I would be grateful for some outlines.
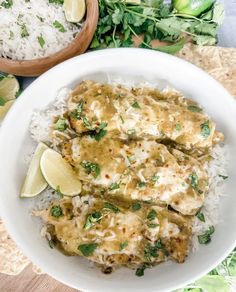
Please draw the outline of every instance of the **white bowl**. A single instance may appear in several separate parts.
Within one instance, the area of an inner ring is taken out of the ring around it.
[[[223,87],[208,75],[196,67],[178,58],[162,53],[141,49],[112,49],[93,52],[69,60],[55,67],[40,77],[26,89],[7,115],[0,131],[0,155],[1,159],[0,180],[0,213],[11,236],[27,256],[42,270],[58,280],[72,287],[86,291],[170,291],[183,286],[204,275],[221,262],[236,245],[236,198],[235,194],[236,184],[236,103]],[[36,219],[30,216],[30,209],[33,205],[34,199],[19,199],[19,191],[26,172],[24,157],[36,146],[29,135],[29,126],[33,110],[45,108],[48,103],[54,100],[60,88],[65,87],[74,87],[81,79],[89,78],[101,81],[106,81],[108,77],[107,72],[112,79],[120,78],[126,81],[133,80],[137,83],[145,81],[157,84],[161,87],[170,85],[199,102],[217,123],[218,129],[225,133],[226,141],[229,146],[230,163],[228,171],[229,177],[227,184],[227,197],[223,199],[220,208],[220,222],[216,229],[212,243],[206,246],[202,246],[196,253],[190,255],[184,264],[166,263],[146,271],[145,276],[140,278],[136,277],[134,271],[122,268],[110,275],[104,275],[99,270],[88,265],[85,260],[77,257],[67,257],[55,250],[50,249],[46,241],[40,237],[39,225]]]

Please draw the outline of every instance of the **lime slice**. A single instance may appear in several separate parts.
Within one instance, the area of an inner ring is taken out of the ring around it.
[[[47,186],[47,183],[42,174],[40,167],[40,162],[42,154],[49,148],[44,144],[43,143],[39,143],[32,159],[25,179],[21,192],[20,197],[25,198],[30,198],[35,196],[42,192]]]
[[[85,16],[86,8],[85,0],[64,0],[63,8],[65,13],[66,20],[69,22],[74,22],[72,23],[80,22],[83,18]]]
[[[16,100],[11,100],[7,102],[2,106],[0,106],[0,120],[4,118],[10,108],[14,102]]]
[[[81,183],[78,178],[71,165],[57,152],[51,149],[47,149],[43,154],[41,158],[40,165],[43,176],[51,187],[56,190],[60,190],[60,192],[66,196],[73,196],[78,195],[81,191]]]
[[[12,75],[7,75],[9,76],[6,76],[2,79],[0,79],[0,97],[6,101],[11,100],[16,98],[17,93],[18,93],[20,88],[18,80]],[[0,77],[2,76],[1,74]]]

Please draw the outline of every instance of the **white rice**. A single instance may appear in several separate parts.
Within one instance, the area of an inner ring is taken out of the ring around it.
[[[219,207],[221,199],[225,196],[225,182],[223,178],[218,175],[227,176],[227,172],[226,172],[228,161],[228,147],[223,144],[221,145],[216,145],[213,149],[211,154],[213,158],[210,162],[205,165],[207,171],[209,176],[209,192],[205,198],[204,204],[200,212],[203,213],[205,218],[205,222],[200,221],[197,217],[194,218],[192,228],[193,233],[192,244],[192,250],[194,251],[198,249],[199,245],[198,239],[198,235],[204,234],[204,232],[208,230],[210,226],[216,226],[219,222]]]
[[[58,4],[49,3],[49,0],[32,0],[28,2],[24,0],[15,0],[10,8],[5,8],[0,5],[0,57],[8,58],[16,60],[29,60],[50,55],[62,49],[68,45],[80,31],[81,25],[72,24],[66,21],[62,6]],[[62,32],[52,24],[56,21],[59,22],[64,28],[66,32]],[[26,29],[28,36],[22,37],[22,33]],[[40,44],[39,37],[44,40],[45,44]],[[0,1],[1,3],[5,1]]]
[[[48,137],[50,137],[49,133],[53,118],[54,117],[58,116],[62,117],[64,112],[67,110],[67,100],[71,91],[70,89],[64,88],[58,92],[58,94],[56,100],[50,104],[45,109],[41,110],[35,110],[32,116],[32,118],[30,126],[30,132],[33,139],[38,143],[41,141],[47,144],[51,144],[52,140]]]
[[[200,221],[197,217],[194,217],[192,225],[192,234],[191,249],[194,253],[199,248],[198,235],[202,234],[209,229],[210,226],[216,226],[219,222],[219,207],[220,201],[225,194],[224,188],[225,186],[224,179],[218,175],[227,176],[226,170],[228,162],[228,149],[223,143],[214,147],[211,154],[213,158],[211,161],[204,166],[208,173],[209,177],[209,192],[206,197],[204,204],[201,210],[205,218],[205,222]],[[33,115],[30,130],[32,138],[38,143],[43,142],[50,144],[52,143],[48,136],[51,122],[53,117],[62,115],[67,109],[66,102],[69,96],[71,90],[64,88],[59,93],[55,101],[49,105],[46,109],[39,111],[35,111]],[[39,196],[35,203],[36,209],[42,209],[46,207],[48,203],[54,199],[56,195],[52,195],[52,191],[48,188],[43,194]],[[124,82],[108,82],[114,84],[124,84]],[[145,87],[151,84],[145,83]],[[124,85],[130,87],[128,83]],[[173,90],[169,88],[164,90]]]

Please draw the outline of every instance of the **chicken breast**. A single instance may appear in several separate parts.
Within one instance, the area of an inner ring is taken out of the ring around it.
[[[103,265],[113,267],[119,265],[134,266],[147,263],[152,265],[163,261],[168,257],[180,263],[184,261],[188,253],[189,243],[191,231],[190,224],[190,219],[168,210],[157,206],[151,206],[137,202],[131,205],[119,205],[90,196],[63,199],[52,203],[47,210],[36,212],[36,215],[42,217],[49,227],[50,235],[67,254],[84,256],[94,262]]]
[[[223,135],[215,131],[215,123],[211,121],[209,117],[194,103],[178,95],[174,92],[172,97],[170,93],[162,94],[158,91],[145,89],[135,89],[131,90],[121,86],[114,86],[106,84],[102,84],[91,81],[84,81],[74,90],[68,103],[71,124],[78,134],[98,129],[102,125],[106,125],[106,130],[121,139],[126,140],[132,138],[136,138],[140,139],[145,138],[154,139],[160,141],[169,140],[179,145],[184,149],[190,150],[193,148],[203,149],[210,148],[216,143],[223,139]]]
[[[160,205],[166,204],[185,215],[190,215],[195,214],[202,205],[204,201],[204,197],[208,189],[208,177],[202,165],[195,159],[175,149],[169,149],[164,145],[152,140],[132,141],[125,143],[118,139],[111,139],[105,136],[102,140],[97,141],[91,137],[87,136],[73,139],[69,142],[65,143],[62,148],[62,153],[69,163],[73,165],[78,174],[79,179],[83,181],[83,193],[91,193],[111,197],[117,200],[129,201],[136,200],[153,202]]]

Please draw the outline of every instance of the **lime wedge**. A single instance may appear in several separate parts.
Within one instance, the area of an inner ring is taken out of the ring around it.
[[[78,195],[81,191],[81,183],[78,178],[71,165],[57,152],[51,149],[47,149],[43,154],[41,158],[40,165],[42,173],[47,182],[53,189],[58,190],[65,196],[73,196]]]
[[[21,192],[20,197],[25,198],[30,198],[35,196],[42,192],[47,186],[47,183],[43,176],[41,172],[40,165],[41,156],[48,148],[45,144],[41,143],[39,143],[32,159],[25,179]]]
[[[14,102],[16,100],[11,100],[7,102],[2,106],[0,106],[0,120],[4,118],[10,108]]]
[[[69,22],[74,22],[72,23],[80,22],[83,18],[85,16],[86,8],[85,0],[64,0],[64,2],[63,7],[66,19]]]
[[[8,101],[16,98],[17,93],[18,93],[20,88],[18,80],[12,75],[7,75],[9,76],[6,76],[1,79],[0,80],[0,97],[6,101]],[[2,76],[1,74],[0,77]]]

